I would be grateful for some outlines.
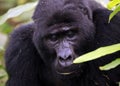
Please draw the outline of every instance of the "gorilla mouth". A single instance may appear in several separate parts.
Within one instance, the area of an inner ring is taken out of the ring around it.
[[[79,73],[77,72],[82,72],[82,68],[80,68],[84,65],[80,64],[74,64],[68,67],[62,68],[63,67],[58,67],[56,71],[57,74],[66,76],[69,75],[74,75]]]
[[[57,74],[63,75],[67,76],[65,75],[71,75],[75,73],[77,73],[77,71],[68,72],[62,73],[57,71]]]

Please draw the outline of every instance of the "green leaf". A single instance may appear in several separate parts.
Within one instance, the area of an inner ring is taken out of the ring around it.
[[[4,51],[4,47],[2,46],[0,46],[0,51]]]
[[[91,61],[92,60],[97,59],[108,54],[111,54],[115,52],[120,51],[120,43],[118,44],[116,44],[109,46],[99,48],[96,50],[83,55],[74,60],[73,63],[82,63],[87,61]]]
[[[4,67],[2,66],[4,65],[0,65],[0,79],[5,78],[3,77],[8,77],[7,73]]]
[[[3,69],[4,68],[1,64],[0,67],[0,69]]]
[[[110,9],[111,9],[117,5],[120,4],[120,0],[113,0],[109,2],[107,6],[109,10]]]
[[[0,18],[0,25],[6,22],[8,19],[19,16],[20,15],[23,13],[31,10],[34,9],[37,4],[37,2],[33,2],[35,3],[30,3],[23,5],[18,6],[9,10],[9,11]]]
[[[110,21],[120,10],[120,3],[110,15],[109,18],[109,23]]]
[[[7,23],[5,23],[1,25],[0,26],[0,33],[7,34],[11,33],[12,30],[13,32],[13,26],[6,22]]]
[[[120,65],[120,58],[117,58],[117,59],[108,64],[104,66],[102,66],[101,65],[100,70],[109,70],[114,68]]]
[[[8,76],[5,70],[1,69],[0,70],[0,79],[1,79]]]

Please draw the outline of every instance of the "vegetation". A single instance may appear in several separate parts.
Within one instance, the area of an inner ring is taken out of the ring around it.
[[[4,53],[7,40],[8,37],[10,32],[17,26],[23,23],[25,23],[31,21],[31,17],[34,10],[34,8],[37,2],[34,2],[37,0],[1,0],[0,3],[0,15],[3,15],[1,16],[0,17],[0,86],[5,86],[5,83],[8,77],[6,72],[5,69],[4,60],[3,56],[4,58]],[[8,12],[6,11],[9,10]]]

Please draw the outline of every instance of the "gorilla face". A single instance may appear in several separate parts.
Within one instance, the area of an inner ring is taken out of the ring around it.
[[[59,74],[64,74],[64,75],[68,74],[72,74],[76,72],[78,72],[83,69],[82,68],[83,64],[81,64],[77,65],[73,64],[73,60],[79,56],[80,55],[85,53],[89,51],[90,47],[90,44],[94,38],[95,29],[92,21],[88,12],[90,10],[83,6],[78,6],[76,5],[74,6],[75,3],[71,3],[67,4],[62,8],[62,7],[59,9],[56,8],[56,12],[52,11],[53,10],[46,12],[41,10],[43,9],[47,10],[44,7],[42,7],[40,12],[41,14],[36,20],[35,18],[35,23],[36,29],[34,33],[33,40],[36,47],[40,55],[47,66],[51,67],[53,71]],[[69,6],[69,4],[72,4],[73,6],[74,7]],[[38,15],[38,13],[36,12],[37,14],[35,15]]]
[[[54,66],[57,72],[63,73],[66,72],[70,72],[74,71],[72,70],[71,69],[70,65],[71,66],[74,59],[78,56],[76,52],[75,54],[75,47],[76,47],[78,43],[77,42],[82,40],[82,37],[81,39],[77,39],[79,38],[79,29],[76,27],[69,27],[65,26],[67,27],[56,27],[49,31],[48,32],[47,36],[46,34],[45,36],[44,43],[47,48],[55,53],[56,56],[54,58]],[[53,56],[53,54],[51,54],[52,56]],[[52,57],[50,57],[52,58],[54,57]],[[70,69],[68,68],[70,67]],[[76,41],[77,40],[79,41]]]

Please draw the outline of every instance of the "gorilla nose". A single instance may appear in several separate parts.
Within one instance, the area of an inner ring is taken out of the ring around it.
[[[66,67],[70,66],[73,62],[73,60],[72,56],[67,56],[69,57],[59,57],[59,63],[62,67]]]

